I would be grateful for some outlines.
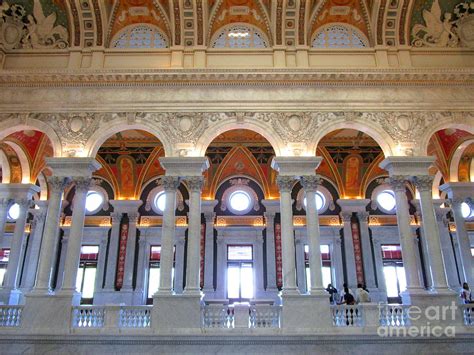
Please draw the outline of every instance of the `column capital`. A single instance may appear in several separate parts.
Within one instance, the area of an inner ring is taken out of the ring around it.
[[[370,213],[366,211],[359,211],[361,212],[357,212],[358,220],[359,218],[360,223],[368,223],[368,221]]]
[[[341,212],[340,215],[341,219],[343,222],[344,223],[349,222],[351,221],[352,213],[350,212]]]
[[[202,173],[209,168],[209,162],[207,157],[160,157],[159,161],[161,165],[166,171],[167,176],[183,177],[198,176],[202,176]]]
[[[391,175],[389,179],[389,183],[392,187],[395,192],[400,191],[406,192],[406,183],[409,179],[409,177],[404,175]]]
[[[431,191],[434,179],[434,177],[429,175],[424,175],[422,176],[416,176],[411,179],[411,180],[419,191]]]
[[[186,176],[182,178],[186,181],[186,185],[191,192],[200,192],[202,189],[204,182],[204,177],[202,176]]]
[[[77,176],[72,178],[72,182],[74,183],[76,188],[76,192],[80,192],[84,193],[88,192],[90,188],[92,185],[92,179],[89,177]]]
[[[33,194],[40,192],[40,188],[34,184],[12,183],[6,184],[0,184],[0,197],[11,199],[17,202],[22,199],[26,199],[31,200]]]
[[[362,212],[366,211],[366,206],[370,203],[370,199],[339,199],[335,202],[340,206],[342,211],[345,212]]]
[[[387,170],[391,176],[396,175],[415,176],[419,176],[428,175],[428,169],[433,166],[435,161],[435,157],[431,156],[388,156],[378,165],[383,169]]]
[[[322,180],[321,179],[318,175],[305,175],[301,176],[300,181],[302,185],[305,192],[316,191]]]
[[[278,199],[265,199],[260,202],[264,205],[264,206],[267,212],[278,213],[280,212],[280,200]]]
[[[450,200],[454,203],[460,203],[464,202],[466,198],[474,196],[474,182],[450,182],[444,184],[440,186],[440,190],[447,193]]]
[[[132,224],[136,224],[138,223],[139,215],[140,217],[139,213],[135,212],[129,212],[131,213],[127,213],[129,219],[129,223]]]
[[[295,177],[293,176],[284,176],[278,175],[276,181],[278,186],[281,192],[291,192],[295,182]]]
[[[214,220],[216,216],[216,213],[214,212],[204,212],[204,216],[206,221],[206,223],[214,223]]]
[[[72,180],[68,177],[50,176],[51,177],[47,177],[47,182],[50,189],[50,192],[55,193],[63,192],[66,187],[71,181]]]
[[[164,176],[162,179],[162,184],[165,191],[176,191],[180,184],[181,180],[181,178],[176,176]]]
[[[112,212],[111,214],[110,212],[111,221],[112,219],[112,224],[115,224],[120,223],[122,217],[122,213],[116,212]]]
[[[264,212],[264,215],[265,219],[274,219],[276,214],[276,213],[272,211],[267,211],[269,212]]]
[[[62,177],[78,176],[85,177],[91,177],[92,173],[97,170],[101,168],[101,164],[93,158],[89,157],[83,157],[64,158],[45,158],[46,163],[53,171],[53,176]]]
[[[272,159],[271,166],[274,170],[278,171],[280,175],[290,176],[297,177],[305,175],[313,175],[320,164],[322,160],[322,157],[310,156],[279,156]]]

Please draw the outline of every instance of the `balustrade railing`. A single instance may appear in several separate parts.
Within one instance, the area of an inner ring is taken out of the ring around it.
[[[234,328],[234,312],[233,308],[228,305],[218,304],[211,304],[202,306],[202,326],[205,328]]]
[[[75,306],[72,310],[73,313],[72,318],[72,328],[100,328],[104,326],[105,307],[99,306]]]
[[[0,327],[19,327],[20,325],[23,306],[22,306],[1,305],[0,308]]]
[[[342,304],[344,305],[335,305],[331,306],[331,311],[333,323],[333,326],[340,327],[359,327],[363,326],[363,307],[360,305],[348,305]]]
[[[473,326],[474,328],[474,304],[463,304],[465,305],[461,305],[461,307],[463,315],[464,325],[469,326]]]
[[[407,306],[399,305],[392,305],[386,304],[388,305],[379,305],[379,318],[381,326],[390,326],[401,327],[409,325],[409,319],[407,310]]]
[[[280,322],[281,306],[267,305],[250,305],[250,328],[280,328]]]
[[[151,306],[125,306],[120,308],[119,327],[124,328],[149,328],[151,325]]]

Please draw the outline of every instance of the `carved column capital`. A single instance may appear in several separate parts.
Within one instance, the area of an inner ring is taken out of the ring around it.
[[[408,181],[408,177],[403,175],[391,175],[389,179],[389,183],[392,187],[395,192],[404,191],[402,192],[406,191],[406,182]]]
[[[202,176],[192,176],[188,177],[184,177],[187,186],[190,191],[195,192],[200,192],[202,189],[204,182],[204,177]]]
[[[213,212],[205,212],[204,215],[206,222],[207,223],[214,223],[214,221],[216,214]]]
[[[0,198],[0,208],[5,209],[7,209],[10,205],[14,203],[13,199],[7,198]]]
[[[349,222],[351,221],[352,213],[350,212],[341,212],[340,215],[341,219],[343,223]]]
[[[416,176],[411,179],[411,180],[419,191],[431,191],[433,183],[434,177],[427,175],[423,176]]]
[[[180,184],[181,180],[179,177],[173,176],[164,176],[162,179],[162,184],[165,191],[176,191]]]
[[[278,175],[276,181],[278,186],[281,192],[291,192],[292,189],[295,181],[295,178],[291,176],[282,176]]]
[[[122,213],[116,212],[112,212],[110,215],[112,223],[113,224],[120,223],[122,217]]]
[[[85,193],[90,189],[92,183],[92,179],[87,177],[73,177],[73,179],[72,179],[75,185],[76,189],[76,193],[82,192]]]
[[[360,222],[363,223],[368,223],[369,217],[370,216],[369,212],[365,211],[360,211],[362,212],[357,212],[357,216],[358,216]]]
[[[52,177],[47,177],[47,180],[49,188],[52,193],[58,192],[62,192],[71,181],[71,179],[69,178],[64,177],[50,176]]]
[[[317,175],[304,175],[306,176],[301,176],[301,177],[300,181],[306,193],[307,192],[312,191],[316,191],[318,187],[321,183],[321,178]]]
[[[134,213],[129,213],[127,214],[129,219],[129,223],[132,224],[136,224],[138,223],[139,215],[140,217],[139,213],[138,213],[132,212]]]

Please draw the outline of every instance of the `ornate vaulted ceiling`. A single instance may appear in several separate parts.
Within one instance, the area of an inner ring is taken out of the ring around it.
[[[169,46],[209,46],[211,39],[221,29],[229,24],[243,23],[252,25],[266,36],[271,46],[280,45],[290,46],[310,45],[315,32],[329,24],[347,24],[355,28],[367,38],[370,46],[381,45],[395,46],[406,45],[433,47],[474,47],[472,32],[474,20],[474,3],[470,0],[269,0],[53,0],[0,0],[0,41],[7,50],[25,48],[35,49],[77,47],[109,47],[112,39],[121,33],[128,25],[145,24],[157,27],[167,38]]]

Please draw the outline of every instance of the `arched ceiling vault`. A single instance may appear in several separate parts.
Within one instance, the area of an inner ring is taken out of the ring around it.
[[[329,23],[344,23],[355,27],[367,36],[371,46],[381,46],[474,47],[474,43],[465,34],[471,21],[466,21],[466,17],[474,15],[474,7],[469,0],[276,0],[65,0],[35,0],[28,2],[21,0],[10,0],[2,4],[1,13],[2,20],[15,20],[25,37],[11,38],[11,43],[4,44],[7,50],[24,48],[41,49],[63,49],[69,47],[108,47],[111,38],[123,28],[132,24],[146,23],[156,25],[168,36],[170,46],[207,46],[214,33],[224,26],[233,23],[242,22],[254,25],[267,35],[272,46],[284,46],[293,47],[309,45],[312,37],[317,29]],[[21,7],[21,18],[13,19],[10,6]]]

